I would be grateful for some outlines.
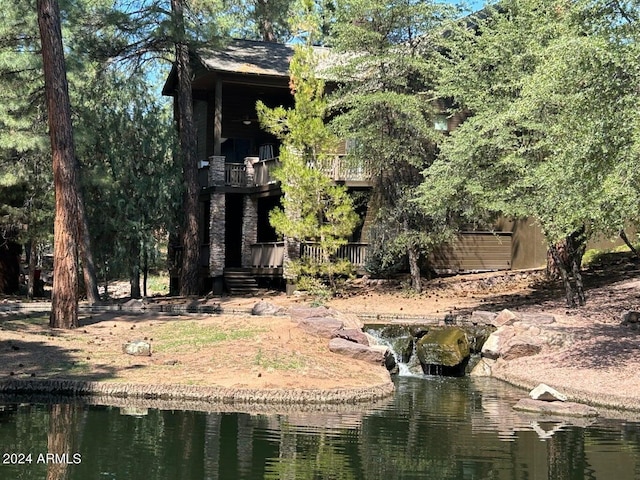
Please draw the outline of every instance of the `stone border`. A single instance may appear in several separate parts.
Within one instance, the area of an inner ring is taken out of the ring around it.
[[[638,400],[614,394],[604,394],[571,388],[557,383],[554,387],[566,395],[568,399],[574,402],[594,407],[602,408],[601,416],[608,417],[616,417],[622,413],[627,412],[627,414],[637,418],[640,413],[640,401]],[[491,378],[503,381],[517,387],[527,390],[531,390],[539,383],[529,378],[519,376],[510,372],[506,372],[501,369],[495,370],[495,368],[492,372]]]
[[[360,387],[348,389],[240,389],[217,387],[178,385],[149,385],[54,379],[38,380],[22,380],[12,379],[0,381],[0,394],[39,394],[120,398],[172,401],[193,401],[214,404],[246,406],[264,405],[271,406],[315,406],[349,404],[358,404],[378,401],[393,394],[395,387],[391,381],[369,387]]]

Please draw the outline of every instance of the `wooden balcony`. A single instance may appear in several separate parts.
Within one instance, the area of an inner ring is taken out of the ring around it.
[[[241,187],[245,187],[247,183],[246,170],[245,164],[241,163],[225,163],[225,186]]]
[[[251,245],[251,252],[252,268],[275,268],[282,267],[284,258],[284,242],[265,242]]]
[[[323,171],[336,182],[349,185],[370,186],[372,174],[370,168],[361,163],[356,164],[348,161],[345,155],[335,155],[322,160],[317,167]],[[254,171],[254,186],[260,186],[271,185],[277,183],[272,172],[280,163],[278,158],[270,158],[272,159],[260,160],[253,165]]]
[[[339,259],[344,259],[349,261],[356,267],[364,267],[366,259],[367,243],[348,243],[348,244],[341,246],[336,253],[335,257]],[[323,262],[322,253],[319,244],[313,243],[306,243],[301,245],[301,257],[311,259],[317,262]]]
[[[284,258],[284,242],[266,242],[251,245],[252,268],[277,268],[282,267]],[[367,243],[349,243],[340,248],[336,254],[337,258],[349,260],[355,267],[359,268],[364,266],[366,259]],[[301,258],[310,258],[316,261],[322,261],[322,256],[318,244],[310,243],[306,243],[301,246]]]
[[[280,163],[278,158],[272,158],[270,159],[260,160],[253,165],[254,169],[254,182],[255,186],[260,186],[269,185],[277,183],[276,179],[273,177],[272,172]]]

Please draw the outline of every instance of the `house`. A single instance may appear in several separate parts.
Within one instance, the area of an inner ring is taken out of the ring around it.
[[[200,205],[202,227],[201,250],[201,265],[205,288],[220,294],[225,287],[234,293],[254,290],[258,282],[282,282],[284,246],[269,223],[267,214],[279,204],[282,193],[279,185],[271,176],[271,171],[277,164],[280,145],[278,139],[261,129],[257,121],[255,106],[257,100],[261,100],[268,106],[294,106],[289,87],[289,63],[294,52],[292,46],[258,41],[235,40],[218,50],[201,49],[193,55],[193,93],[201,190]],[[533,267],[542,265],[546,258],[546,247],[539,229],[522,222],[504,222],[498,228],[501,232],[464,232],[457,241],[431,258],[433,266],[442,271],[475,271]],[[349,167],[344,161],[345,146],[326,167],[331,177],[348,188],[366,190],[371,188],[372,183],[367,170]],[[366,259],[366,229],[361,229],[338,254],[351,260],[356,267],[364,267]],[[174,95],[176,87],[176,73],[172,70],[163,89],[163,95]],[[438,118],[436,128],[446,130],[454,127],[446,118]],[[314,255],[314,245],[302,245],[300,255]]]

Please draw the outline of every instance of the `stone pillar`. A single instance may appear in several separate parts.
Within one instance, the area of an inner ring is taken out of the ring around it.
[[[246,183],[246,187],[253,187],[255,184],[255,175],[254,164],[260,160],[256,157],[246,157],[244,160],[245,167]]]
[[[243,199],[242,243],[241,250],[241,262],[242,267],[252,267],[251,249],[251,245],[257,242],[258,205],[257,204],[258,200],[247,195]],[[254,164],[258,159],[254,157],[247,157],[244,159],[246,180],[246,186],[250,187],[254,185]]]
[[[208,183],[209,186],[221,186],[221,187],[225,185],[225,156],[209,156]]]
[[[252,267],[251,245],[257,242],[258,207],[258,200],[248,195],[246,195],[243,200],[242,242],[241,252],[242,258],[242,267]]]
[[[210,250],[209,267],[210,275],[213,279],[213,290],[214,294],[221,294],[223,287],[223,276],[225,265],[225,225],[226,227],[225,208],[226,204],[225,193],[219,188],[215,188],[211,194],[210,209]],[[225,181],[225,156],[210,156],[209,177],[209,185],[213,187],[224,187]]]

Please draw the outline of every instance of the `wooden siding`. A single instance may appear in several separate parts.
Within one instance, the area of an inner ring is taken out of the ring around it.
[[[498,232],[462,232],[452,244],[441,248],[430,256],[431,265],[436,271],[455,272],[489,271],[494,270],[506,270],[511,268],[512,252],[512,233]]]

